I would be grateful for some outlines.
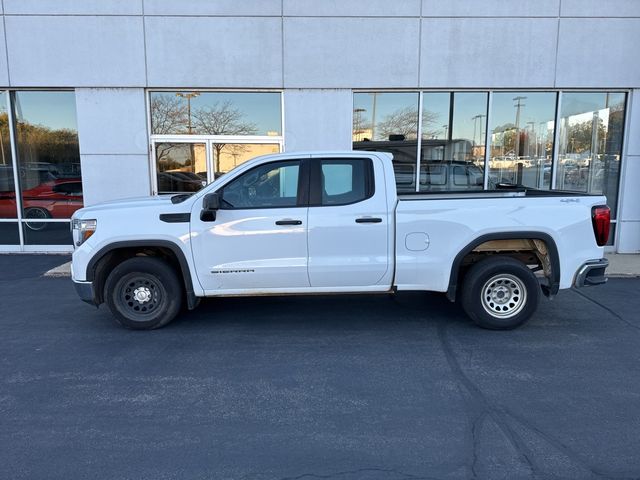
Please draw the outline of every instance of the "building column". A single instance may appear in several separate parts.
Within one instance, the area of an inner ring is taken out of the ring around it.
[[[617,253],[640,253],[640,135],[636,134],[640,131],[640,89],[634,89],[628,102],[627,111],[628,119],[625,137],[627,144],[625,150],[627,155],[623,158],[622,175],[619,201],[621,206],[617,225],[618,231]]]
[[[151,189],[150,180],[145,92],[143,88],[77,88],[76,93],[76,104],[84,199],[85,206],[101,202],[130,197],[150,195]]]
[[[352,112],[353,104],[352,93],[350,89],[284,89],[285,150],[289,152],[304,150],[351,150]]]

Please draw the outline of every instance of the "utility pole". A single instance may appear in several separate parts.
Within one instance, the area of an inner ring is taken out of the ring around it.
[[[362,141],[361,135],[365,132],[362,130],[362,113],[367,110],[363,108],[355,108],[353,112],[354,112],[354,133],[353,131],[355,141]]]
[[[188,134],[192,134],[191,111],[191,99],[200,95],[199,92],[195,92],[183,93],[179,92],[175,94],[178,97],[185,98],[187,99],[188,117]]]
[[[521,108],[526,105],[520,102],[528,97],[522,96],[517,96],[512,99],[517,103],[513,106],[516,107],[516,116],[515,125],[516,129],[515,148],[515,154],[516,160],[519,156],[520,142],[520,118]]]

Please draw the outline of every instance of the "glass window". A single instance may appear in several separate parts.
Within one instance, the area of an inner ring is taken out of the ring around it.
[[[463,190],[482,190],[484,183],[484,168],[485,140],[488,94],[484,92],[469,92],[441,93],[423,93],[423,130],[422,137],[419,188],[421,192]]]
[[[24,240],[26,245],[72,245],[73,241],[69,222],[40,222],[30,221],[23,223]]]
[[[13,168],[13,163],[10,143],[8,114],[6,102],[6,92],[0,90],[0,218],[5,219],[10,218],[17,219],[17,214],[14,177]],[[2,237],[8,238],[4,234],[0,239],[0,243],[8,244]]]
[[[293,207],[297,206],[297,197],[299,170],[300,161],[284,161],[260,165],[244,173],[223,187],[222,198],[224,208],[231,209],[274,208]]]
[[[19,237],[18,222],[0,222],[0,245],[19,245],[20,241]]]
[[[417,92],[399,93],[354,93],[353,125],[352,136],[354,150],[377,151],[385,151],[393,154],[394,167],[398,192],[415,192],[415,184],[417,156],[418,116],[418,100],[419,96]]]
[[[555,188],[602,194],[607,196],[608,203],[615,219],[622,147],[625,100],[625,93],[585,92],[562,93],[558,162]]]
[[[16,142],[23,207],[23,217],[27,219],[47,219],[70,218],[75,211],[83,206],[80,161],[76,121],[75,92],[31,91],[13,92],[14,111],[16,122]],[[53,230],[57,228],[50,224],[44,230]],[[26,229],[33,223],[27,222]]]
[[[152,134],[242,135],[278,136],[282,133],[281,114],[281,94],[277,92],[211,92],[185,91],[183,92],[151,92],[150,99]]]
[[[214,173],[216,178],[228,172],[237,166],[255,157],[268,154],[279,153],[280,149],[279,144],[266,144],[244,143],[231,144],[215,142],[212,147],[213,151]]]
[[[330,159],[328,160],[321,160],[321,183],[322,205],[344,205],[359,202],[369,197],[373,194],[371,186],[373,183],[371,180],[371,162],[366,159]]]
[[[194,192],[199,190],[207,184],[206,153],[206,147],[204,143],[156,143],[155,147],[158,189],[158,193]]]
[[[490,189],[497,183],[505,183],[518,184],[540,189],[550,189],[556,103],[556,92],[495,92],[492,97],[491,124]]]

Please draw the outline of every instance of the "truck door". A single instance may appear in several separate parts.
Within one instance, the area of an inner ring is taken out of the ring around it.
[[[383,181],[379,182],[380,191],[376,191],[376,177],[385,178],[380,160],[369,158],[348,157],[344,158],[311,158],[310,204],[308,214],[309,279],[312,287],[333,287],[374,286],[391,282],[389,273],[389,235],[390,221]]]
[[[239,175],[218,190],[222,197],[221,208],[217,211],[215,220],[200,219],[202,202],[196,202],[191,215],[191,239],[195,265],[199,281],[206,292],[211,293],[222,290],[243,290],[239,293],[268,289],[285,289],[309,287],[307,268],[308,255],[307,244],[307,209],[308,176],[301,160],[282,160],[259,165]]]

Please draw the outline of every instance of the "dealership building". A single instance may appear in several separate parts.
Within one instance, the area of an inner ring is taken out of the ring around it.
[[[492,189],[506,183],[547,190],[562,189],[605,194],[612,211],[610,251],[640,253],[640,0],[538,0],[530,3],[505,0],[243,0],[2,0],[0,75],[0,252],[71,251],[69,219],[77,208],[120,198],[195,191],[255,155],[285,151],[354,149],[392,151],[398,191],[422,193]]]

